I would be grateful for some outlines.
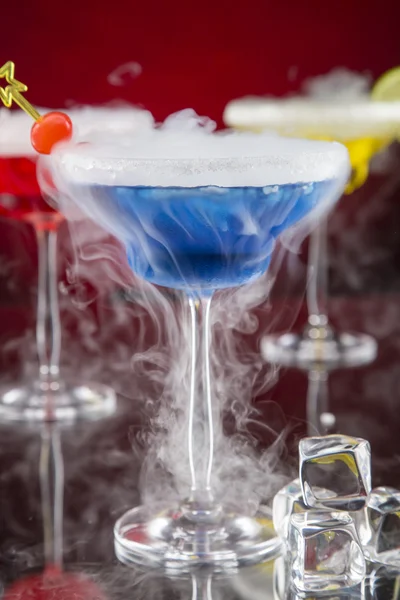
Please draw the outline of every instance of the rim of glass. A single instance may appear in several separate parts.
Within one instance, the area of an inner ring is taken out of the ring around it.
[[[367,109],[366,111],[377,114],[383,111],[398,114],[400,111],[400,100],[386,101],[376,101],[369,98],[360,100],[338,98],[334,99],[311,97],[298,95],[298,96],[283,97],[279,98],[275,97],[246,96],[232,100],[226,106],[248,105],[251,104],[262,107],[275,107],[282,111],[292,107],[301,110],[308,110],[318,107],[327,110],[346,112],[355,108]]]
[[[65,157],[71,158],[77,168],[81,168],[82,160],[90,160],[97,163],[119,163],[123,161],[134,165],[140,163],[203,163],[207,164],[222,163],[227,165],[234,164],[238,165],[256,161],[275,165],[281,162],[293,163],[306,158],[330,157],[329,158],[337,157],[338,162],[342,162],[344,156],[347,151],[344,145],[339,141],[323,140],[314,140],[276,135],[277,139],[284,142],[288,146],[288,150],[278,151],[271,150],[271,152],[262,154],[253,154],[246,153],[242,155],[224,156],[195,156],[191,157],[183,156],[146,156],[114,155],[106,153],[96,153],[96,150],[112,148],[124,149],[133,146],[125,143],[114,143],[124,137],[120,135],[114,137],[112,142],[89,141],[85,142],[74,141],[66,143],[61,143],[56,146],[51,156],[59,164],[65,164]],[[290,151],[290,147],[299,142],[308,146],[305,150]],[[274,142],[274,133],[269,137],[270,141]],[[84,151],[94,149],[93,153]]]
[[[395,138],[400,130],[400,101],[384,102],[365,100],[334,100],[297,96],[285,98],[265,98],[253,96],[248,96],[230,101],[225,108],[223,117],[226,124],[232,127],[250,127],[270,129],[281,132],[290,131],[304,132],[308,129],[322,136],[326,134],[333,138],[344,141],[358,136],[369,135]],[[324,126],[328,131],[323,131]]]
[[[107,148],[116,146],[108,143],[70,144],[59,145],[51,155],[52,170],[56,177],[78,183],[94,183],[110,185],[138,185],[192,187],[213,186],[230,187],[249,186],[260,187],[290,183],[307,183],[333,179],[347,178],[349,171],[348,150],[338,142],[308,142],[303,151],[290,151],[291,139],[286,137],[287,143],[287,151],[272,151],[256,156],[247,155],[237,156],[164,157],[134,156],[124,155],[124,144],[119,144],[119,154],[113,155]]]

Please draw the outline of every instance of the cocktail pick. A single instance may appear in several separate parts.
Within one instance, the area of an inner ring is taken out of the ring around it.
[[[31,142],[34,149],[41,154],[49,154],[55,144],[61,141],[68,141],[72,136],[73,128],[71,120],[67,114],[57,111],[53,111],[41,116],[38,111],[33,107],[23,95],[28,89],[28,87],[14,78],[15,68],[15,64],[9,60],[0,69],[0,80],[5,79],[8,85],[5,87],[0,87],[0,99],[7,108],[11,108],[13,101],[23,110],[35,120],[31,130]]]

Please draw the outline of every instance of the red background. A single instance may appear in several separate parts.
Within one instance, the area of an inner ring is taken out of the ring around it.
[[[193,0],[146,0],[67,0],[0,0],[2,19],[0,51],[0,64],[12,59],[16,64],[16,77],[29,85],[28,98],[38,106],[61,107],[73,104],[102,104],[114,101],[127,101],[151,110],[158,120],[177,110],[189,107],[222,123],[222,111],[229,100],[248,94],[284,94],[298,89],[304,79],[327,72],[338,66],[369,73],[375,78],[388,69],[400,63],[400,1],[395,0],[204,0],[200,3]],[[361,205],[372,214],[366,231],[356,244],[361,259],[352,255],[337,266],[330,280],[335,292],[349,291],[351,287],[346,276],[350,261],[358,274],[363,265],[362,256],[366,248],[377,272],[385,274],[357,285],[358,293],[382,288],[381,279],[389,283],[397,279],[398,271],[399,241],[396,228],[399,188],[393,184],[385,201],[380,198],[386,220],[378,221],[373,209],[375,202],[370,187],[374,182],[370,179],[369,184],[353,196],[351,203],[345,202],[346,221],[341,224],[340,248],[348,231],[352,230]],[[0,223],[0,264],[17,256],[19,268],[26,274],[30,266],[22,258],[21,234],[15,223],[5,220]],[[142,71],[138,77],[125,76],[122,86],[111,85],[107,79],[116,68],[133,61],[141,65]],[[378,231],[385,231],[385,243],[393,238],[390,248],[385,247],[388,266],[383,268],[379,261],[383,251],[372,242]],[[27,244],[33,267],[32,277],[36,280],[35,244]]]
[[[222,123],[222,111],[229,100],[248,94],[282,94],[299,89],[303,80],[341,66],[360,72],[368,72],[374,78],[400,62],[400,0],[208,0],[149,0],[139,2],[134,0],[0,0],[1,20],[0,64],[12,59],[16,64],[16,77],[29,85],[28,98],[38,106],[61,107],[73,104],[100,104],[116,101],[126,101],[143,106],[160,119],[177,110],[189,107]],[[355,243],[358,254],[352,248],[330,276],[331,287],[337,292],[353,291],[354,286],[347,275],[351,263],[357,276],[364,267],[364,253],[368,251],[369,267],[376,265],[372,283],[370,275],[355,287],[359,293],[395,284],[398,276],[399,244],[395,207],[399,206],[399,185],[391,183],[386,199],[379,198],[385,218],[376,216],[374,193],[376,185],[371,180],[345,204],[345,222],[341,222],[338,247],[346,249],[345,237],[360,217],[360,205],[371,215],[365,231]],[[0,283],[7,275],[2,275],[1,265],[16,259],[25,286],[28,271],[32,268],[31,278],[36,281],[35,241],[26,243],[27,231],[8,219],[0,222]],[[133,61],[140,64],[143,72],[137,77],[126,76],[121,86],[110,85],[108,77],[116,68]],[[373,242],[384,231],[384,251]],[[0,285],[0,298],[6,293]]]
[[[139,2],[132,0],[71,0],[67,2],[51,0],[2,0],[2,40],[0,46],[0,63],[12,60],[17,64],[16,77],[30,86],[29,99],[39,106],[61,107],[69,103],[103,103],[118,99],[142,105],[161,119],[173,111],[190,107],[221,122],[223,108],[230,99],[247,94],[280,94],[297,89],[304,78],[324,73],[337,66],[344,66],[357,71],[368,71],[375,77],[400,62],[400,2],[396,0],[243,0],[174,0],[150,0]],[[127,77],[124,86],[116,87],[108,83],[107,76],[120,65],[132,61],[138,62],[143,70],[138,78]]]

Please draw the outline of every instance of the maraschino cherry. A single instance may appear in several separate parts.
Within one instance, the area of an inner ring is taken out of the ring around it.
[[[68,115],[62,112],[55,111],[48,113],[36,120],[31,129],[31,142],[34,149],[41,154],[50,154],[54,145],[61,141],[67,141],[71,139],[73,131],[72,121]]]

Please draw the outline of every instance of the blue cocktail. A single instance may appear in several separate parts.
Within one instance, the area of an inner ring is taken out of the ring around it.
[[[115,236],[125,245],[131,269],[140,277],[155,284],[185,290],[190,310],[191,343],[188,351],[192,352],[187,418],[187,461],[192,485],[187,499],[173,507],[141,507],[131,510],[118,521],[115,528],[115,544],[118,557],[126,563],[135,562],[160,566],[179,572],[193,567],[206,566],[219,570],[227,570],[273,557],[279,552],[280,544],[270,525],[268,508],[260,507],[257,514],[238,514],[233,500],[229,507],[221,506],[212,489],[214,433],[210,356],[211,341],[210,312],[213,292],[219,289],[246,284],[263,274],[267,269],[277,237],[286,229],[305,219],[314,220],[338,198],[345,184],[349,171],[347,150],[339,144],[250,135],[222,136],[195,131],[175,132],[161,129],[153,131],[137,140],[115,139],[109,142],[75,146],[70,144],[56,150],[49,163],[52,176],[61,196],[61,208],[68,213],[71,202]]]
[[[92,188],[96,209],[106,215],[108,223],[125,243],[130,265],[140,277],[158,285],[182,289],[211,292],[218,289],[241,285],[258,277],[267,269],[276,238],[279,233],[305,216],[333,191],[337,185],[334,180],[319,182],[260,187],[196,187],[192,188],[127,186],[102,186]]]

